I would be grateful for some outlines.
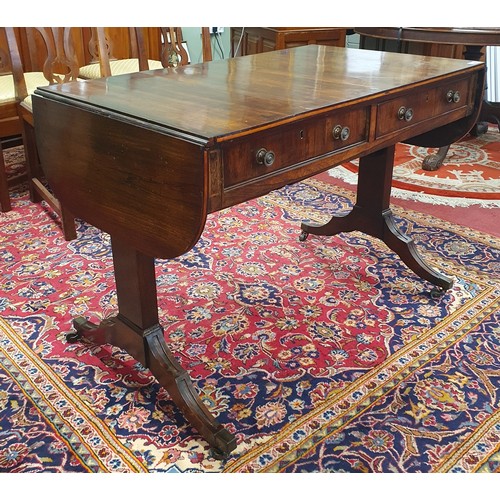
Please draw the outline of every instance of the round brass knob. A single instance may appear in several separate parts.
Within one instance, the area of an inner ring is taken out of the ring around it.
[[[332,132],[333,138],[336,140],[341,139],[339,140],[345,141],[349,138],[350,134],[350,128],[346,126],[342,127],[341,125],[337,125],[333,128]]]
[[[412,120],[413,116],[414,113],[412,108],[408,108],[405,113],[404,116],[404,120],[408,122]]]
[[[256,160],[259,165],[264,165],[268,167],[272,165],[274,163],[275,159],[275,155],[273,151],[269,151],[264,148],[260,148],[262,149],[259,149],[256,155]]]
[[[412,120],[413,116],[414,113],[412,108],[407,108],[404,106],[402,106],[398,109],[397,116],[399,120],[404,120],[408,122]]]
[[[446,98],[448,102],[458,103],[460,101],[461,97],[460,92],[458,91],[449,90],[446,95]]]

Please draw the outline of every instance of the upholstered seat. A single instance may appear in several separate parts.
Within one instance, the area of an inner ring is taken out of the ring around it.
[[[94,79],[132,73],[153,69],[162,69],[164,66],[161,61],[148,58],[145,28],[140,27],[120,28],[114,28],[111,33],[104,26],[91,28],[92,37],[89,44],[89,48],[91,55],[91,63],[79,68],[79,78],[86,79]]]
[[[11,101],[15,101],[16,99],[14,80],[12,75],[2,75],[0,78],[0,103]],[[32,94],[37,87],[42,86],[47,86],[48,83],[42,72],[27,72],[29,73],[24,73],[26,84],[28,94]]]
[[[48,86],[49,84],[44,76],[42,72],[35,72],[33,73],[25,73],[26,84],[27,86],[28,96],[21,101],[20,104],[22,106],[31,112],[32,112],[32,95],[38,86],[39,87]],[[78,78],[77,81],[83,81],[83,79]]]
[[[121,60],[116,60],[110,61],[111,73],[112,76],[137,72],[139,71],[139,64],[138,59],[123,59]],[[101,69],[99,63],[97,62],[81,67],[79,73],[79,77],[83,79],[95,79],[101,77]],[[152,60],[148,60],[148,65],[149,69],[162,69],[163,65],[160,61]]]
[[[36,89],[36,88],[49,85],[42,72],[29,72],[24,74],[28,95],[28,96],[19,103],[30,111],[32,111],[32,95]],[[0,77],[0,103],[12,101],[16,101],[14,81],[12,75],[4,75]]]
[[[0,103],[6,103],[11,101],[15,101],[15,92],[14,81],[12,75],[2,75],[0,78]]]

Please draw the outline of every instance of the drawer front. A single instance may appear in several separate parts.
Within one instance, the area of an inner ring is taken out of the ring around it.
[[[378,104],[376,134],[377,138],[416,124],[451,111],[467,107],[470,103],[471,96],[470,87],[470,79],[463,79],[433,88],[415,92]]]
[[[295,122],[288,126],[279,126],[278,130],[270,129],[256,133],[250,136],[227,141],[221,145],[224,160],[224,187],[230,187],[289,167],[301,162],[367,141],[369,117],[369,108],[365,107],[345,112],[333,112],[317,117]]]

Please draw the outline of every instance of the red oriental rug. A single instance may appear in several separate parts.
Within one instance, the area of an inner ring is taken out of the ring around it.
[[[67,243],[47,210],[29,201],[25,191],[14,193],[13,211],[0,215],[0,472],[483,472],[498,471],[500,452],[500,239],[411,210],[393,209],[398,223],[412,236],[425,259],[456,280],[452,289],[439,299],[430,298],[431,285],[415,276],[382,242],[358,233],[298,240],[301,220],[325,221],[333,213],[350,210],[354,193],[314,178],[210,216],[200,241],[188,254],[170,261],[156,261],[160,317],[167,342],[194,382],[205,404],[238,439],[238,447],[226,461],[214,460],[207,445],[190,426],[148,370],[118,348],[87,343],[68,344],[65,339],[73,317],[82,315],[95,322],[116,313],[116,298],[108,235],[79,220],[77,240]]]
[[[451,207],[468,207],[474,205],[486,208],[500,208],[500,134],[497,127],[490,126],[488,132],[478,137],[467,136],[459,142],[452,145],[442,166],[437,171],[426,171],[421,168],[423,159],[435,150],[401,143],[396,146],[396,157],[394,170],[392,196],[397,199],[409,200]],[[357,184],[358,160],[330,169],[329,174],[350,184]]]

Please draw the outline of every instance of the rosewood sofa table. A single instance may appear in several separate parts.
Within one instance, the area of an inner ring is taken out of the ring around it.
[[[97,343],[109,343],[123,348],[152,372],[191,423],[207,441],[217,456],[227,456],[236,446],[236,440],[204,406],[189,376],[169,350],[158,315],[154,258],[169,259],[184,254],[196,244],[204,228],[206,215],[319,173],[339,163],[361,157],[356,205],[347,217],[334,217],[325,225],[302,224],[302,234],[332,235],[344,231],[358,230],[381,239],[419,276],[433,284],[440,293],[452,287],[452,279],[433,269],[422,260],[413,241],[398,230],[389,207],[395,144],[402,141],[434,147],[445,145],[464,135],[475,123],[481,104],[485,69],[484,63],[311,45],[289,49],[194,65],[39,88],[33,98],[37,140],[42,165],[55,194],[72,213],[110,234],[119,313],[96,326],[83,318],[74,319],[75,332],[67,336],[71,342],[83,336]],[[446,99],[449,92],[460,92],[460,101]]]
[[[364,37],[371,37],[384,40],[395,40],[397,44],[397,50],[401,51],[403,43],[416,42],[428,44],[457,45],[464,45],[463,59],[479,61],[483,58],[485,46],[500,46],[500,28],[480,27],[476,28],[458,27],[386,27],[380,28],[368,27],[366,28],[355,28],[355,31]],[[484,99],[478,120],[473,129],[475,136],[487,132],[488,122],[497,123],[500,131],[500,103],[488,101]],[[448,152],[450,144],[440,148],[436,154],[431,154],[424,159],[422,166],[424,170],[433,171],[438,169],[442,164]]]

